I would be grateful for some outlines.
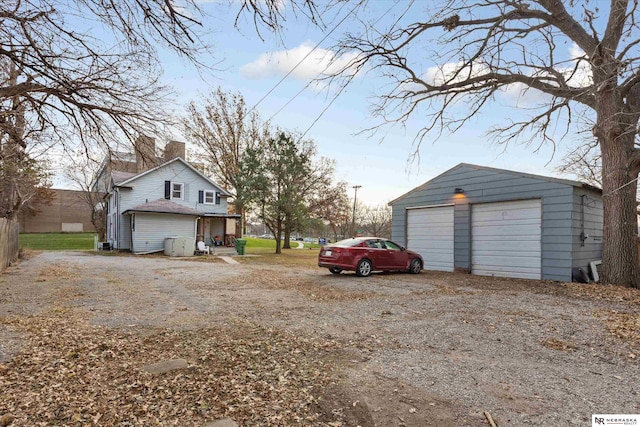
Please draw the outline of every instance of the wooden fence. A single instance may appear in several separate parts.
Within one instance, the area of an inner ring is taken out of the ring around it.
[[[19,225],[17,221],[11,221],[4,218],[0,218],[0,272],[18,259],[19,249]]]

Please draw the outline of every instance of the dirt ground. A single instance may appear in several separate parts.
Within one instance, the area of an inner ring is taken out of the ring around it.
[[[76,252],[42,252],[9,268],[0,277],[0,413],[14,420],[12,426],[64,425],[83,426],[138,425],[204,426],[226,416],[245,426],[488,426],[486,411],[498,426],[553,425],[589,425],[593,413],[640,414],[640,362],[640,292],[632,289],[484,277],[453,273],[377,274],[361,279],[350,273],[332,275],[325,269],[283,265],[254,258],[232,266],[212,257],[207,262],[156,257],[106,256]],[[181,369],[151,374],[148,366],[165,361],[182,361]]]

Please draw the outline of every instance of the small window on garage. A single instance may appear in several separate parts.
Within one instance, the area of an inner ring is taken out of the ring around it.
[[[207,204],[215,204],[215,191],[209,190],[205,190],[204,193],[204,203]]]

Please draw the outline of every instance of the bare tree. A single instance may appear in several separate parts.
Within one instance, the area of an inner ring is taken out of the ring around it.
[[[385,204],[377,206],[371,206],[363,205],[359,208],[358,221],[365,235],[382,237],[387,238],[391,238],[391,224],[392,214],[391,207]]]
[[[18,141],[11,148],[22,156],[37,142],[32,133],[46,133],[58,151],[75,152],[79,146],[88,153],[95,143],[109,153],[120,144],[129,145],[140,134],[153,134],[172,120],[165,110],[165,104],[172,94],[169,88],[161,84],[162,69],[159,54],[160,49],[170,49],[202,70],[209,68],[201,58],[210,51],[202,41],[200,19],[202,15],[198,0],[186,0],[179,2],[160,0],[122,0],[118,1],[72,0],[61,2],[54,0],[7,0],[0,3],[0,128],[3,138]],[[285,18],[278,15],[264,15],[264,10],[276,10],[280,0],[253,1],[243,0],[239,9],[255,14],[256,23],[269,16],[273,19]],[[16,191],[3,193],[16,196]]]
[[[29,123],[25,106],[19,95],[8,98],[0,99],[0,217],[15,219],[21,211],[27,214],[34,214],[38,212],[38,206],[49,204],[53,196],[48,190],[50,174],[42,160],[38,160],[35,150],[28,150],[26,140],[41,141],[44,137],[42,130],[37,128],[32,128]],[[12,62],[0,59],[0,83],[10,85],[17,82],[21,72]]]
[[[559,173],[575,175],[579,180],[598,187],[602,187],[602,173],[601,156],[597,142],[586,143],[576,148],[567,154],[557,169]]]
[[[555,144],[584,125],[586,116],[593,121],[592,133],[601,151],[604,212],[603,282],[640,286],[640,269],[637,262],[636,227],[636,180],[640,171],[640,150],[635,143],[640,115],[639,3],[626,0],[612,0],[608,3],[541,0],[519,1],[503,0],[478,2],[461,0],[426,5],[422,3],[398,3],[404,8],[387,29],[375,28],[363,20],[365,28],[359,36],[349,35],[340,44],[341,52],[357,53],[356,59],[345,67],[338,79],[347,84],[358,72],[376,70],[391,80],[390,89],[382,93],[373,113],[384,123],[404,123],[411,117],[422,116],[425,124],[416,136],[416,146],[428,135],[437,139],[443,132],[454,132],[468,124],[477,113],[492,105],[496,97],[507,91],[518,91],[522,94],[537,93],[539,102],[525,110],[521,109],[490,130],[490,135],[499,143],[520,142],[538,145],[545,143]],[[358,5],[364,7],[368,2],[359,0]]]
[[[242,214],[241,231],[244,227],[245,201],[244,190],[238,177],[240,160],[246,149],[253,149],[268,138],[269,127],[261,122],[257,112],[249,112],[243,97],[240,93],[226,93],[219,88],[198,102],[191,102],[188,107],[188,115],[182,121],[185,136],[202,150],[199,157],[205,164],[208,170],[225,189],[231,193],[234,199],[235,212]]]
[[[98,174],[101,163],[92,156],[82,155],[85,153],[77,153],[76,157],[71,155],[66,164],[64,175],[78,186],[82,194],[82,199],[89,209],[91,215],[90,220],[99,237],[99,241],[104,241],[106,232],[106,204],[104,198],[104,193],[93,190],[96,188],[108,188],[107,183],[98,184],[95,180],[100,179]],[[109,179],[105,175],[102,179]]]
[[[10,0],[2,3],[0,14],[3,23],[0,29],[0,60],[8,63],[20,70],[20,80],[5,81],[0,87],[0,99],[19,97],[31,121],[51,131],[61,146],[67,146],[79,141],[87,146],[96,141],[108,148],[123,137],[133,139],[140,132],[148,131],[165,122],[167,114],[161,109],[170,92],[158,82],[161,74],[158,50],[160,45],[169,47],[195,63],[206,46],[198,41],[197,33],[199,10],[196,1],[188,0],[180,8],[172,2],[153,0],[106,2],[91,0],[72,0],[63,4],[53,0]],[[100,28],[103,34],[91,35],[91,28]]]
[[[310,209],[313,215],[327,223],[333,235],[332,237],[335,242],[341,237],[348,235],[351,218],[351,204],[347,195],[347,185],[344,181],[332,185],[316,195],[312,201],[312,204]]]

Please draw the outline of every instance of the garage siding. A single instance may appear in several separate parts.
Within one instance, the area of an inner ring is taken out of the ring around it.
[[[453,271],[454,267],[454,207],[449,205],[444,207],[430,207],[407,210],[407,248],[419,253],[423,257],[425,270]]]
[[[533,199],[540,199],[542,204],[541,257],[541,278],[550,280],[571,281],[571,268],[576,262],[573,255],[575,236],[576,205],[574,191],[580,190],[580,186],[575,186],[569,181],[467,164],[461,164],[411,191],[392,202],[392,239],[403,245],[407,244],[407,226],[406,215],[407,209],[422,206],[454,204],[454,265],[456,269],[471,271],[471,213],[473,204]],[[455,188],[461,188],[464,192],[463,196],[454,194]],[[595,252],[591,251],[584,257],[590,257]],[[596,191],[593,197],[598,198]]]
[[[596,192],[583,189],[574,193],[573,203],[575,215],[572,224],[573,267],[583,267],[587,266],[589,262],[602,259],[603,227],[603,207],[602,200]],[[583,242],[580,236],[583,231],[587,237]]]
[[[192,216],[180,215],[145,213],[135,213],[135,230],[133,233],[133,253],[146,253],[163,251],[165,238],[174,236],[195,238],[195,225],[196,217]]]

